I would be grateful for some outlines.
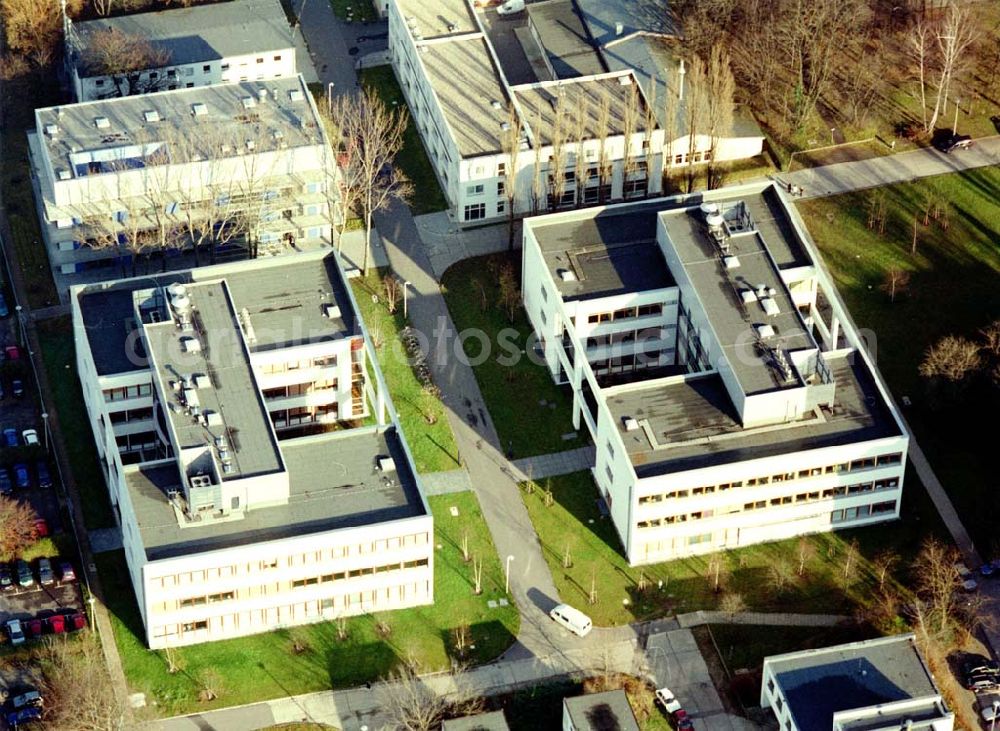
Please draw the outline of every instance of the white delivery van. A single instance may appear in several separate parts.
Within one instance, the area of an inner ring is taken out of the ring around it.
[[[552,619],[580,637],[586,636],[592,630],[592,623],[591,619],[580,611],[566,604],[559,604],[549,612]]]

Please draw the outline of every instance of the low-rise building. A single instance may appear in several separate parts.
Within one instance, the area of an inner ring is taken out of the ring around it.
[[[33,183],[50,264],[55,274],[64,276],[103,268],[111,278],[137,258],[169,255],[196,245],[203,249],[238,248],[252,254],[290,252],[331,243],[335,164],[312,96],[301,75],[261,81],[247,81],[37,109],[34,129],[28,133]]]
[[[81,102],[158,91],[198,87],[238,81],[261,81],[295,75],[297,71],[293,34],[279,0],[233,0],[224,2],[74,22],[69,21],[69,68],[76,99]],[[139,59],[128,57],[136,51],[136,41],[141,52],[157,65],[144,69]],[[108,62],[116,59],[121,72],[108,74]],[[119,46],[108,48],[116,40]]]
[[[441,731],[509,731],[509,727],[502,711],[496,711],[443,721]]]
[[[597,447],[593,474],[631,564],[642,564],[822,531],[894,520],[898,517],[909,436],[800,219],[779,188],[767,183],[593,210],[559,213],[524,221],[523,298],[546,364],[556,381],[572,389],[574,427],[587,426]]]
[[[563,702],[563,720],[562,731],[606,731],[610,729],[616,731],[639,731],[639,726],[625,693],[620,689],[611,691],[588,694],[571,698],[565,698]]]
[[[366,335],[334,254],[317,252],[276,260],[256,260],[72,288],[71,295],[79,376],[100,462],[121,532],[130,576],[151,648],[175,646],[260,632],[301,623],[430,603],[433,596],[433,524],[413,464],[374,360],[368,361]]]
[[[917,648],[914,635],[906,634],[764,658],[761,697],[761,708],[770,708],[783,731],[950,731],[954,728],[954,715],[947,707]]]

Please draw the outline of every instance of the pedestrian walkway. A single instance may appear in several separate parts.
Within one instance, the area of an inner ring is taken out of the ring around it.
[[[425,495],[438,495],[449,494],[472,490],[472,486],[468,472],[464,469],[453,470],[430,473],[421,475],[420,479]]]
[[[554,476],[562,475],[589,469],[595,464],[596,455],[593,444],[575,449],[514,460],[511,465],[514,478],[520,482],[528,480],[536,480]]]
[[[851,621],[851,617],[842,615],[746,612],[732,614],[720,611],[697,611],[676,616],[676,621],[681,628],[688,628],[711,624],[763,625],[774,626],[822,627],[829,627]]]
[[[778,174],[773,177],[784,184],[797,185],[803,189],[803,198],[821,197],[912,180],[930,176],[956,172],[993,165],[1000,163],[1000,135],[978,139],[972,148],[947,154],[932,148],[928,148],[865,160],[841,163]]]
[[[462,228],[452,220],[447,212],[436,212],[415,217],[414,221],[435,277],[439,281],[446,270],[453,264],[468,258],[503,251],[509,248],[508,226],[504,224],[496,224],[474,228]],[[515,231],[515,248],[521,248],[520,222],[517,221]]]
[[[109,552],[121,549],[123,547],[121,531],[118,527],[112,528],[88,530],[88,534],[91,550],[94,554]]]

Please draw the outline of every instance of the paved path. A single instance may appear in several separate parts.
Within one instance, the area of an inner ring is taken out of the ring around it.
[[[535,480],[589,469],[595,465],[595,447],[591,445],[566,451],[519,459],[511,463],[516,477],[520,481],[531,479]]]
[[[496,224],[475,228],[463,229],[453,222],[446,211],[420,215],[414,219],[432,269],[436,278],[440,280],[447,268],[457,262],[468,258],[506,250],[509,246],[507,224]],[[521,248],[520,222],[517,222],[515,232],[515,248]]]
[[[968,150],[957,151],[949,155],[930,148],[858,161],[841,163],[774,175],[778,181],[798,185],[804,189],[804,198],[820,197],[896,183],[936,175],[993,165],[1000,163],[1000,136],[976,139],[976,144]]]
[[[440,495],[468,491],[473,489],[469,475],[465,468],[425,474],[420,477],[424,493],[428,495]]]

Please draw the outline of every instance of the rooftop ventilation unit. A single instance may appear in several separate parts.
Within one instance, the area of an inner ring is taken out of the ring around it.
[[[196,103],[191,106],[192,114],[195,117],[207,115],[208,111],[207,106],[203,103]]]
[[[234,468],[233,463],[229,460],[225,460],[227,461],[222,462],[222,469],[224,474],[228,475],[234,473]]]
[[[99,129],[109,129],[111,125],[109,119],[106,117],[96,117],[94,120],[95,127]]]
[[[511,127],[511,126],[508,121],[504,121],[499,124],[501,125],[500,126],[502,131],[506,132],[510,131]]]
[[[187,289],[185,284],[181,282],[174,282],[167,286],[167,292],[171,299],[181,296],[185,296],[187,293]]]
[[[59,169],[57,173],[59,180],[68,180],[72,178],[70,171],[66,169]]]
[[[761,307],[768,316],[777,316],[780,312],[779,306],[771,296],[760,299]]]
[[[219,427],[223,426],[223,420],[221,414],[216,411],[206,411],[205,413],[207,426],[212,427]]]
[[[750,304],[757,301],[757,294],[752,290],[745,289],[740,292],[741,299],[744,304]]]
[[[623,427],[626,432],[630,432],[635,431],[639,429],[639,425],[638,421],[634,418],[630,416],[624,416],[622,420]]]
[[[202,348],[199,340],[194,337],[183,337],[180,341],[184,352],[189,353],[200,353]]]
[[[615,36],[619,36],[623,35],[624,31],[624,24],[621,22],[615,22]]]
[[[775,334],[774,328],[770,325],[764,324],[760,324],[754,326],[758,336],[763,339],[773,338]]]
[[[499,110],[503,107],[500,101],[496,100],[492,100],[491,103],[492,108]]]
[[[703,202],[699,208],[703,215],[707,216],[711,214],[717,214],[720,212],[719,205],[714,202]]]
[[[573,271],[568,269],[558,269],[558,275],[562,281],[566,282],[570,282],[577,281],[577,277]]]
[[[252,151],[255,149],[256,145],[255,141],[251,139],[252,140],[246,140],[246,149],[250,151]]]
[[[259,88],[257,91],[257,96],[258,100],[262,103],[266,101],[268,97],[268,90],[265,88]]]
[[[251,96],[244,96],[241,101],[244,108],[248,109],[252,108],[256,106],[256,100]]]
[[[737,256],[725,256],[723,259],[723,264],[726,269],[729,270],[735,269],[740,267],[740,262]]]
[[[276,130],[278,129],[272,131],[272,136],[274,140],[280,142],[284,138],[284,134],[282,130]]]
[[[384,472],[392,472],[396,470],[396,466],[392,457],[386,456],[379,456],[377,462],[379,471]]]
[[[206,389],[211,388],[212,384],[209,376],[205,374],[198,374],[193,377],[193,384],[196,389]]]
[[[159,122],[161,119],[158,111],[154,110],[147,110],[143,112],[144,121],[148,123],[152,123]]]
[[[618,78],[618,83],[622,86],[630,86],[632,83],[632,77],[628,75],[624,75]]]
[[[329,319],[339,319],[341,316],[341,310],[339,306],[334,304],[326,304],[324,307],[324,315]]]
[[[449,33],[454,33],[458,27],[453,23],[448,22],[447,27]]]
[[[295,102],[300,102],[304,100],[304,96],[303,92],[299,89],[294,89],[289,92],[290,101]]]
[[[53,138],[59,135],[59,129],[58,125],[50,123],[45,125],[44,130],[45,134]]]
[[[195,475],[190,477],[190,484],[192,488],[201,488],[210,487],[212,483],[210,475]]]

